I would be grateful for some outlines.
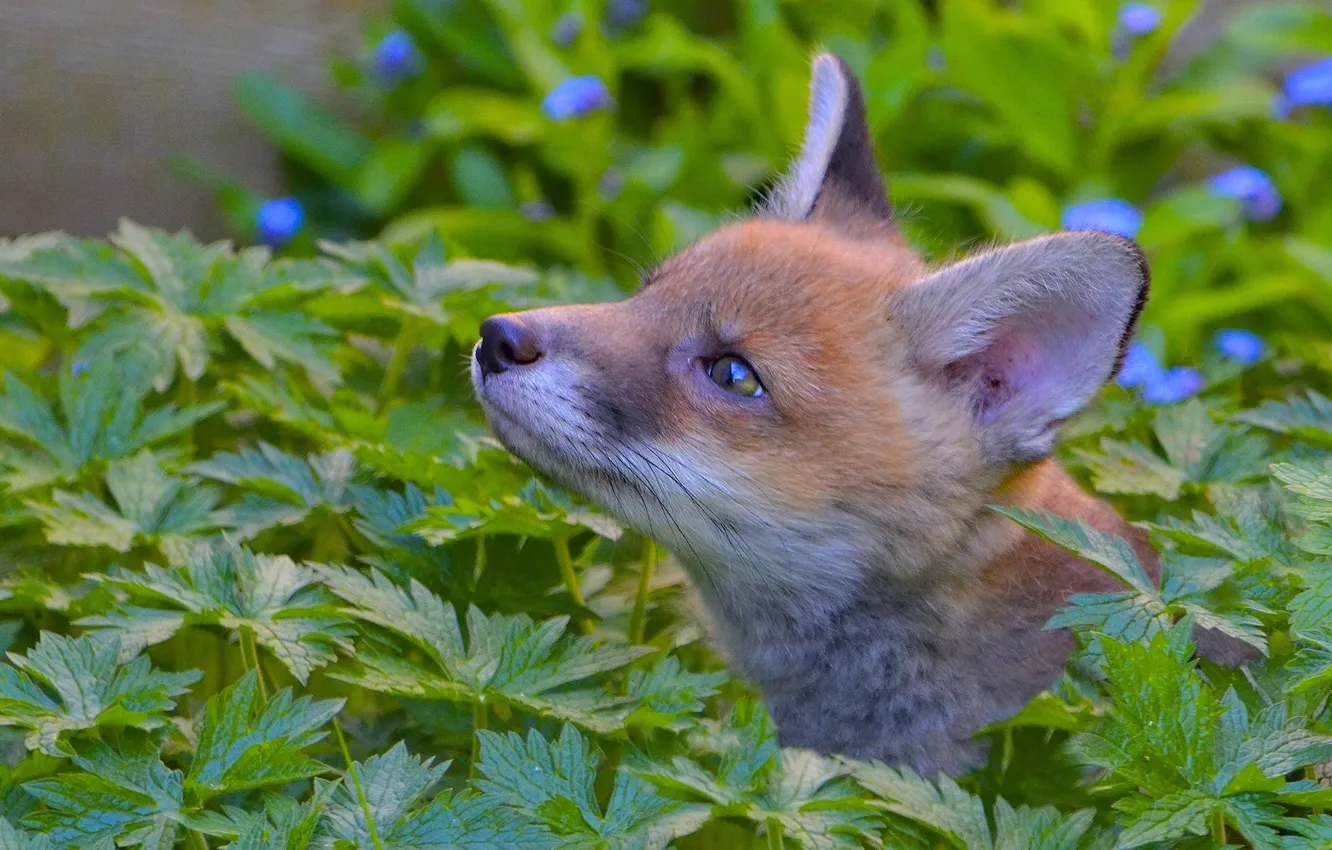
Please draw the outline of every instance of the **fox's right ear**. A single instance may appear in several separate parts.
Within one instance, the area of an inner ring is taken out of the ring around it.
[[[760,212],[765,217],[796,221],[815,220],[863,233],[893,231],[892,212],[885,187],[877,167],[860,87],[852,71],[843,60],[826,52],[814,58],[808,120],[800,153],[784,177],[777,183]]]

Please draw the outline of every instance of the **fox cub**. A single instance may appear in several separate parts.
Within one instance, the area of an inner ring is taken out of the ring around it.
[[[1126,537],[1146,564],[1158,563],[1145,538],[1104,503],[1082,492],[1051,458],[1059,424],[1083,408],[1116,372],[1148,290],[1148,268],[1134,241],[1096,232],[1061,233],[986,252],[940,269],[927,268],[899,235],[874,156],[858,83],[842,61],[825,53],[814,60],[808,125],[799,156],[755,218],[723,227],[660,265],[635,295],[621,302],[542,309],[488,318],[471,360],[473,384],[495,434],[518,457],[669,547],[689,570],[733,668],[761,688],[785,744],[957,774],[979,765],[986,754],[974,732],[1013,713],[1058,677],[1073,647],[1071,635],[1042,627],[1070,593],[1115,589],[1113,580],[986,509],[993,503],[1047,510]]]

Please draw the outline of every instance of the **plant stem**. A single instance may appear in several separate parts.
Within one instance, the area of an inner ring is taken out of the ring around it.
[[[187,409],[195,404],[197,400],[197,385],[181,370],[177,375],[178,387],[178,404],[182,410]],[[183,436],[187,456],[192,456],[194,451],[194,426],[192,423],[186,430]]]
[[[584,600],[579,582],[573,566],[567,538],[560,537],[553,541],[557,563],[559,567],[562,578],[574,601],[580,608],[585,606]],[[582,618],[575,618],[574,627],[584,634],[589,634],[593,631],[591,624]]]
[[[1212,839],[1219,845],[1225,846],[1226,842],[1226,834],[1225,811],[1221,806],[1217,806],[1212,812],[1211,829]]]
[[[643,542],[639,576],[634,605],[630,620],[628,635],[630,645],[638,645],[643,643],[646,625],[645,620],[647,601],[657,561],[657,552],[655,542],[650,538],[644,538]]]
[[[376,850],[383,850],[383,846],[378,834],[377,828],[355,764],[351,757],[345,738],[336,716],[332,722],[333,728],[361,807],[366,818],[369,833],[373,844]]]
[[[473,744],[471,762],[469,766],[469,781],[476,777],[477,764],[479,760],[480,742],[479,732],[486,729],[487,721],[487,708],[484,700],[478,700],[473,706],[472,710],[473,718]]]
[[[483,535],[476,538],[476,551],[471,588],[475,589],[479,583],[480,579],[486,568],[487,562],[486,539]]]
[[[191,830],[189,833],[189,840],[190,846],[199,850],[208,850],[207,841],[201,833]]]
[[[392,355],[379,391],[378,405],[381,411],[395,393],[417,335],[417,328],[415,317],[408,315],[403,318],[398,335],[395,340]]]
[[[264,678],[263,670],[260,665],[260,658],[253,633],[248,629],[243,628],[239,631],[243,658],[247,668],[255,671],[261,697],[266,704],[268,700],[268,690]]]
[[[782,828],[780,823],[774,818],[766,818],[767,843],[769,850],[782,850],[784,845]]]

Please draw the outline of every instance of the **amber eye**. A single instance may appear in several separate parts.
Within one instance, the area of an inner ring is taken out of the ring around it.
[[[717,359],[708,366],[708,373],[713,382],[729,392],[746,397],[757,397],[764,394],[764,389],[752,367],[739,357],[728,355]]]

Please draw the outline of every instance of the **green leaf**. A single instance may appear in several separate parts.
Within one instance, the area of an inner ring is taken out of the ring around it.
[[[82,755],[72,759],[83,771],[25,783],[25,790],[44,803],[45,808],[26,817],[22,825],[46,835],[59,846],[89,846],[101,841],[115,841],[114,846],[143,848],[147,850],[170,850],[175,846],[178,830],[177,822],[184,801],[180,772],[165,768],[154,746],[118,752],[97,741]]]
[[[6,819],[0,816],[0,850],[56,850],[57,847],[47,835],[29,833],[16,828]]]
[[[222,508],[217,514],[247,539],[272,526],[298,524],[318,508],[341,514],[349,508],[348,487],[357,470],[355,459],[350,452],[340,449],[302,459],[286,453],[267,443],[261,443],[258,450],[245,449],[238,453],[218,453],[208,460],[190,464],[187,471],[249,490],[238,504]]]
[[[706,818],[706,811],[659,796],[645,781],[626,771],[619,771],[604,813],[597,801],[593,786],[598,761],[586,739],[566,724],[557,740],[548,741],[533,729],[525,740],[514,733],[500,734],[480,730],[479,789],[535,827],[540,826],[564,839],[560,845],[577,843],[616,848],[664,848],[675,838],[697,830]]]
[[[1106,438],[1100,441],[1100,453],[1085,451],[1076,452],[1077,456],[1087,464],[1092,473],[1094,485],[1099,492],[1108,493],[1154,495],[1167,500],[1177,499],[1188,477],[1185,472],[1174,467],[1138,442],[1128,444]]]
[[[200,672],[169,673],[155,670],[147,658],[140,657],[118,667],[119,644],[114,640],[102,640],[89,636],[70,638],[43,631],[36,645],[25,656],[9,653],[11,665],[0,666],[0,724],[31,730],[25,746],[58,756],[70,755],[64,733],[93,728],[131,726],[143,729],[159,728],[167,722],[165,714],[176,706],[174,698],[188,692],[188,686],[200,678]]]
[[[201,797],[271,785],[279,785],[319,775],[328,770],[327,766],[309,756],[305,750],[325,737],[324,727],[342,707],[343,700],[314,701],[309,695],[294,699],[290,689],[283,689],[265,703],[260,697],[257,676],[253,670],[206,703],[199,733],[197,751],[184,786]]]
[[[1250,424],[1283,434],[1289,434],[1297,439],[1323,446],[1332,446],[1332,400],[1310,389],[1304,396],[1293,396],[1285,402],[1265,401],[1255,409],[1242,411],[1234,416],[1235,421]]]
[[[327,179],[345,188],[351,188],[352,175],[370,151],[368,143],[355,132],[313,105],[289,85],[268,74],[250,73],[238,78],[235,83],[235,97],[245,115],[282,150]]]
[[[234,631],[248,631],[304,685],[312,671],[333,661],[339,648],[350,651],[348,622],[336,613],[327,594],[318,586],[319,575],[312,567],[301,565],[284,556],[255,555],[248,549],[232,544],[194,547],[187,555],[184,565],[169,569],[146,563],[142,574],[122,573],[95,577],[135,597],[186,611],[188,622],[215,625]]]
[[[60,417],[50,403],[12,375],[5,375],[5,394],[0,396],[0,431],[14,439],[10,446],[0,446],[0,461],[7,470],[0,479],[16,491],[24,491],[53,482],[78,478],[93,460],[117,460],[131,457],[142,449],[178,435],[224,407],[221,403],[192,406],[178,411],[172,403],[145,413],[141,406],[147,389],[127,379],[116,363],[94,363],[78,377],[62,371],[58,381]]]
[[[1188,835],[1207,835],[1210,813],[1220,802],[1213,797],[1198,790],[1191,789],[1166,795],[1158,799],[1127,798],[1118,807],[1130,816],[1119,838],[1121,847],[1131,848],[1154,842],[1162,842]]]
[[[221,496],[215,488],[197,486],[191,480],[168,476],[150,451],[145,450],[131,458],[110,462],[105,478],[106,485],[115,501],[114,509],[90,493],[72,494],[57,490],[51,495],[52,503],[34,501],[29,504],[46,526],[48,542],[64,545],[106,546],[126,553],[134,543],[160,544],[165,550],[178,551],[188,537],[219,527],[223,523],[213,512]]]
[[[1154,597],[1158,594],[1155,585],[1128,543],[1123,538],[1097,530],[1078,520],[1069,520],[1044,511],[1015,508],[993,507],[994,511],[1011,519],[1044,539],[1085,559],[1121,581],[1143,596]]]
[[[879,762],[854,764],[851,775],[876,798],[875,804],[892,813],[925,825],[963,850],[989,850],[994,846],[981,800],[961,789],[952,779],[941,775],[937,784],[923,779],[908,768],[895,769]]]
[[[587,681],[624,666],[652,649],[611,644],[598,646],[590,637],[564,638],[568,617],[558,617],[538,623],[525,616],[486,615],[473,606],[468,609],[466,646],[453,609],[413,579],[405,591],[373,569],[368,576],[346,568],[319,565],[318,570],[328,588],[349,603],[344,613],[397,633],[429,653],[427,666],[364,648],[356,655],[362,670],[347,679],[366,688],[411,696],[471,702],[501,699],[530,712],[564,720],[607,735],[621,729],[636,700],[629,697],[613,697]]]

